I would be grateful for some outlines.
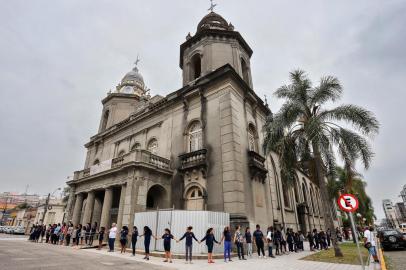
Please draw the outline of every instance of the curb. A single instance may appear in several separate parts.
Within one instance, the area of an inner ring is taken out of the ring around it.
[[[378,245],[379,246],[378,253],[380,258],[380,262],[381,270],[387,270],[386,263],[384,257],[383,251],[381,247],[379,239],[377,239]]]

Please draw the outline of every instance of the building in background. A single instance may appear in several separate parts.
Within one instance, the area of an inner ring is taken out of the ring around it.
[[[403,187],[403,188],[400,193],[400,197],[401,197],[404,204],[406,204],[406,183]]]
[[[406,223],[406,206],[404,202],[399,202],[394,205],[396,213],[399,219],[400,223]]]
[[[4,193],[0,193],[0,209],[4,209],[4,207],[7,203],[7,209],[11,209],[21,204],[26,203],[31,206],[33,206],[37,205],[40,199],[39,195],[35,194],[21,194],[13,192],[2,192]]]
[[[388,227],[395,228],[399,228],[400,223],[399,217],[397,214],[397,212],[391,200],[387,199],[384,199],[382,203],[383,203],[383,208],[386,218],[386,220]]]

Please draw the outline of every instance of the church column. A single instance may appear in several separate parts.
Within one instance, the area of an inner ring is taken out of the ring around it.
[[[117,225],[118,231],[120,231],[122,226],[123,215],[123,211],[125,198],[126,188],[126,184],[123,184],[121,187],[121,191],[119,205],[118,213],[117,218]],[[120,238],[121,237],[116,237],[116,241],[119,242]]]
[[[83,224],[86,224],[91,222],[91,219],[94,205],[95,197],[95,193],[94,191],[90,191],[89,193],[88,191],[88,195],[87,197],[85,209],[83,219]]]
[[[75,226],[79,224],[79,222],[81,214],[82,207],[83,201],[83,193],[80,193],[76,195],[76,197],[75,204],[73,213],[72,222],[74,225]]]
[[[109,220],[110,222],[110,211],[112,206],[113,192],[112,188],[110,187],[109,187],[105,189],[105,192],[103,204],[101,218],[100,223],[100,227],[104,227],[107,229],[109,226],[110,228]]]
[[[70,186],[69,199],[68,199],[66,212],[67,214],[65,218],[64,222],[68,222],[72,220],[73,212],[74,209],[73,209],[75,201],[75,186],[71,185],[73,186]]]

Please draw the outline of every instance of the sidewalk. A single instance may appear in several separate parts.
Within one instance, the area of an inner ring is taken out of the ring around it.
[[[162,258],[150,257],[150,261],[143,260],[143,255],[136,255],[135,257],[131,257],[131,253],[122,254],[118,251],[111,253],[105,249],[100,251],[93,249],[81,250],[84,252],[89,252],[105,254],[107,256],[112,256],[135,262],[144,262],[163,267],[167,269],[177,269],[181,270],[186,269],[193,269],[198,270],[202,269],[207,270],[207,268],[225,270],[245,270],[249,269],[262,270],[276,269],[291,270],[361,270],[361,265],[334,264],[301,260],[299,259],[313,253],[306,251],[298,253],[292,253],[288,255],[277,256],[274,260],[273,258],[260,259],[256,256],[246,261],[240,261],[234,258],[232,262],[225,263],[222,259],[217,259],[214,264],[208,264],[206,260],[196,260],[191,264],[185,264],[184,260],[175,259],[173,263],[164,263]],[[376,270],[380,268],[371,268],[365,267],[366,270],[372,269]]]

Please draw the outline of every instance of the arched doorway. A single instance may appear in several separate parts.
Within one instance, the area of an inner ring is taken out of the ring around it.
[[[160,185],[154,185],[148,190],[147,197],[146,207],[147,209],[166,208],[168,207],[167,193],[165,189]]]

